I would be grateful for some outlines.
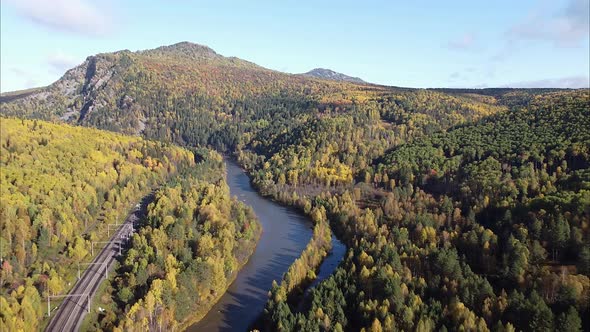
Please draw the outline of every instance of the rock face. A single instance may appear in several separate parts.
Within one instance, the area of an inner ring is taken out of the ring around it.
[[[90,117],[94,116],[97,109],[116,109],[118,105],[112,105],[121,94],[121,90],[126,76],[124,74],[132,64],[129,51],[120,51],[120,52],[100,54],[88,57],[82,64],[67,71],[59,80],[48,86],[31,91],[11,95],[9,100],[2,100],[2,112],[8,115],[28,116],[48,120],[59,120],[71,123],[83,124]],[[123,108],[130,109],[133,102],[123,95],[119,100],[125,103]],[[130,134],[138,134],[140,127],[135,130],[129,130],[123,131]],[[104,119],[107,123],[111,119]]]
[[[321,68],[316,68],[301,75],[337,81],[351,82],[354,83],[366,83],[365,81],[357,77],[353,77],[327,69]]]
[[[182,42],[153,49],[134,52],[127,50],[90,56],[80,65],[67,71],[59,80],[46,87],[8,93],[0,95],[1,113],[11,116],[25,116],[49,120],[58,120],[81,124],[88,121],[89,117],[95,117],[104,109],[134,112],[126,115],[130,118],[127,124],[137,123],[136,130],[125,130],[127,134],[140,133],[143,126],[141,108],[134,99],[127,95],[128,83],[133,80],[144,82],[153,78],[148,72],[165,71],[164,78],[167,82],[172,82],[183,76],[192,76],[195,80],[225,70],[219,68],[242,68],[260,71],[267,70],[250,62],[233,57],[225,57],[206,46],[188,42]],[[100,122],[109,129],[116,129],[104,124],[112,123],[113,117],[101,116]]]
[[[34,109],[42,104],[44,108],[53,110],[47,113],[48,118],[52,115],[56,116],[65,121],[76,121],[81,122],[87,114],[93,110],[96,105],[101,103],[97,98],[101,91],[107,90],[116,71],[115,70],[119,61],[120,55],[116,54],[102,54],[94,56],[90,56],[80,65],[67,71],[60,79],[49,86],[19,95],[15,94],[12,98],[15,103],[24,107]],[[10,114],[10,110],[8,107],[2,110]]]

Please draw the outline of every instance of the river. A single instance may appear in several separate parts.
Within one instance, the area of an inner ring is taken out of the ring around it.
[[[282,206],[259,195],[251,185],[248,176],[236,163],[230,160],[226,160],[227,180],[232,195],[253,208],[263,228],[263,233],[255,251],[226,292],[201,321],[189,327],[187,331],[247,331],[249,327],[259,316],[262,312],[273,280],[280,281],[283,275],[294,261],[302,252],[311,238],[313,224],[307,217],[290,208]],[[318,281],[324,279],[330,275],[344,255],[346,247],[333,236],[333,247],[332,254],[326,258],[320,267],[318,275]]]

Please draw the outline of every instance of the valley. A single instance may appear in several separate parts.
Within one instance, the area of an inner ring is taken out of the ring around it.
[[[143,51],[94,54],[48,87],[3,95],[1,102],[2,140],[2,280],[3,326],[10,330],[38,330],[43,316],[42,301],[47,295],[67,292],[73,272],[67,265],[90,260],[89,242],[105,238],[104,228],[122,218],[127,206],[154,189],[154,197],[123,255],[118,259],[112,276],[101,286],[83,325],[85,330],[157,330],[282,331],[587,330],[590,325],[590,95],[589,89],[419,89],[378,85],[328,70],[317,70],[304,74],[290,74],[268,69],[235,57],[226,57],[206,46],[185,42]]]

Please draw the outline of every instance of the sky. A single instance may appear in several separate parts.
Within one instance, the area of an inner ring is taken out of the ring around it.
[[[4,92],[47,85],[59,79],[66,70],[83,62],[88,55],[127,49],[135,51],[187,41],[209,46],[222,55],[238,57],[271,69],[292,73],[302,73],[317,67],[327,68],[379,84],[420,88],[437,87],[555,87],[576,88],[589,86],[590,56],[589,0],[518,0],[474,1],[454,0],[444,1],[308,0],[256,1],[126,0],[1,0],[0,25],[0,90]]]

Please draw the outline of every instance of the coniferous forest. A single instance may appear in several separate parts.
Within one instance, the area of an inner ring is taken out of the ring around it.
[[[264,310],[251,329],[271,331],[590,331],[590,93],[589,89],[411,89],[280,73],[240,59],[221,56],[208,47],[186,42],[139,52],[122,51],[91,56],[49,87],[1,96],[1,296],[0,330],[36,330],[46,323],[43,298],[49,294],[66,292],[75,273],[75,264],[89,259],[89,242],[106,238],[105,225],[121,220],[142,197],[152,195],[145,215],[110,277],[101,287],[93,301],[107,311],[87,314],[85,330],[143,331],[180,330],[201,319],[226,290],[255,249],[258,238],[265,235],[253,210],[230,195],[222,154],[239,162],[261,195],[306,214],[313,223],[312,238],[281,279],[272,284]],[[348,247],[345,256],[332,274],[303,295],[330,249],[332,233]]]

